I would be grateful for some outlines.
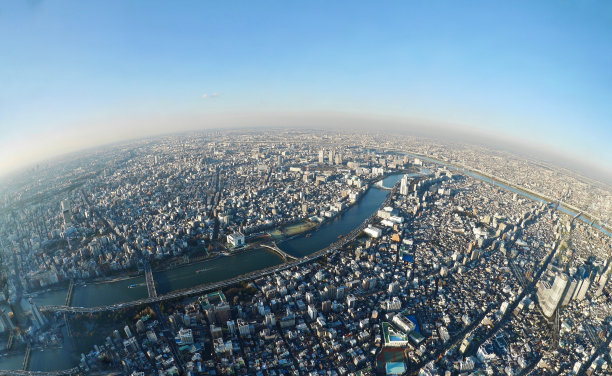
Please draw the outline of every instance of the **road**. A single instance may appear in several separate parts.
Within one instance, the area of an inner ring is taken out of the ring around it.
[[[153,296],[128,302],[94,307],[71,307],[63,305],[49,305],[40,307],[40,311],[53,312],[86,313],[93,313],[107,311],[113,311],[136,306],[161,302],[166,300],[179,298],[194,295],[213,290],[217,290],[237,284],[241,282],[256,279],[311,262],[321,257],[325,256],[338,250],[353,240],[376,218],[377,213],[376,211],[360,225],[349,233],[327,247],[302,258],[286,263],[245,274],[226,280],[197,286],[187,289],[174,291],[160,296]],[[389,194],[381,207],[388,206],[390,203],[399,186],[397,182],[393,189]]]

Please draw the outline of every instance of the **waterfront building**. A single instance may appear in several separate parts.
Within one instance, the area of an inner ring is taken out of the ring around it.
[[[374,226],[369,225],[364,231],[366,234],[373,238],[380,238],[382,235],[382,231],[381,229]]]
[[[237,247],[244,246],[245,244],[245,235],[239,232],[237,232],[227,235],[227,240],[232,246]]]

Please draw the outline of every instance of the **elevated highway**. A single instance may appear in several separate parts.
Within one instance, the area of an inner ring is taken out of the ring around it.
[[[31,346],[29,343],[27,347],[22,365],[22,370],[26,371],[29,365],[31,352]]]
[[[292,260],[283,264],[255,271],[222,281],[200,285],[187,289],[179,290],[158,296],[153,296],[128,302],[94,307],[72,307],[64,305],[49,305],[40,307],[40,311],[51,312],[58,312],[79,314],[86,313],[94,313],[108,311],[115,311],[127,308],[195,295],[231,286],[241,282],[256,279],[304,264],[335,252],[356,238],[376,217],[376,211],[369,217],[362,224],[330,245],[305,257],[297,259],[292,255]],[[391,202],[400,184],[396,184],[385,201],[381,206],[388,206]]]

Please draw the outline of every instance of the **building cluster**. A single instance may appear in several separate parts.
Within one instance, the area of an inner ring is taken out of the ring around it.
[[[155,262],[184,257],[195,259],[214,256],[214,252],[225,248],[228,234],[241,233],[247,235],[302,221],[319,221],[333,217],[357,201],[372,182],[390,171],[407,167],[407,157],[363,151],[339,144],[335,145],[326,137],[310,143],[299,143],[279,137],[273,139],[256,134],[222,136],[200,135],[191,137],[177,136],[137,145],[130,149],[110,150],[103,160],[90,163],[98,169],[93,172],[82,171],[83,176],[61,195],[43,199],[35,204],[6,212],[1,218],[3,240],[0,246],[11,263],[7,269],[13,276],[4,297],[16,299],[18,288],[32,291],[72,280],[91,280],[142,269],[142,255]],[[318,160],[321,144],[333,162]],[[76,181],[74,171],[65,178]]]
[[[567,258],[581,253],[572,250],[571,236],[589,238],[591,229],[581,224],[573,224],[569,232],[566,216],[554,210],[553,206],[535,202],[464,175],[431,165],[427,167],[430,174],[409,176],[401,180],[390,205],[380,209],[364,232],[346,247],[321,259],[250,281],[250,298],[229,304],[225,299],[212,304],[208,296],[178,305],[181,309],[168,319],[173,329],[171,336],[179,343],[190,328],[195,342],[179,349],[180,358],[190,374],[309,374],[350,375],[418,373],[422,375],[457,375],[461,374],[518,375],[527,372],[536,375],[596,373],[607,369],[610,360],[609,307],[608,261],[602,261],[608,243],[592,248],[595,255],[581,262]],[[549,300],[556,300],[559,328],[548,313]],[[558,278],[567,279],[569,288],[554,286]],[[125,372],[142,372],[136,363]],[[181,321],[181,315],[195,318]]]
[[[140,269],[144,258],[161,263],[177,257],[209,257],[220,250],[243,247],[251,235],[292,224],[332,218],[359,199],[369,186],[388,172],[418,165],[424,173],[403,176],[387,204],[376,212],[362,233],[340,250],[218,292],[152,307],[155,313],[121,324],[88,353],[81,355],[79,367],[86,373],[119,370],[125,374],[258,375],[397,375],[598,375],[612,372],[612,288],[610,282],[612,241],[590,222],[557,209],[557,202],[543,203],[497,186],[447,164],[465,166],[562,200],[604,218],[611,218],[610,191],[501,153],[483,159],[481,149],[380,134],[331,134],[295,131],[271,133],[229,131],[167,137],[96,152],[79,161],[55,167],[47,182],[22,182],[4,189],[0,210],[0,246],[6,283],[0,297],[14,304],[24,293],[71,280],[88,280]],[[42,329],[49,319],[32,304],[31,322]],[[8,332],[14,331],[9,311],[0,312],[0,326]],[[445,162],[435,165],[425,154]],[[405,155],[406,150],[423,156]]]

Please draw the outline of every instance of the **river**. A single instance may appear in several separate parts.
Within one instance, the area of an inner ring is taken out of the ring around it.
[[[282,259],[276,254],[263,248],[259,248],[239,254],[195,263],[165,271],[153,272],[158,294],[162,294],[199,285],[223,280],[282,263]],[[372,186],[359,201],[344,212],[331,220],[324,223],[308,237],[303,234],[282,242],[278,245],[286,252],[298,257],[302,257],[325,247],[337,240],[339,235],[347,234],[375,212],[385,200],[389,192]],[[120,280],[75,286],[71,305],[88,307],[125,302],[147,297],[147,290],[144,275]],[[78,353],[91,351],[93,343],[77,343],[67,340],[62,349],[40,351],[36,350],[31,352],[30,370],[48,371],[70,368],[76,364]],[[39,293],[34,299],[38,305],[65,305],[67,289]],[[23,356],[18,354],[0,358],[0,369],[20,369]],[[403,174],[397,174],[384,178],[383,185],[390,188],[400,179]]]
[[[467,170],[446,162],[441,161],[428,157],[405,152],[406,155],[436,164],[450,168],[459,172],[502,188],[539,202],[549,203],[549,201],[508,185],[475,172]],[[573,217],[579,213],[569,209],[561,204],[557,209]],[[612,237],[612,233],[598,224],[593,222],[592,226],[607,236]],[[590,225],[592,222],[582,216],[581,215],[578,219]]]
[[[173,269],[154,273],[158,293],[163,294],[177,290],[231,278],[242,274],[280,264],[282,260],[279,256],[267,250],[259,248],[240,254],[204,261]],[[339,236],[348,233],[376,211],[387,197],[388,191],[372,186],[358,202],[341,214],[323,224],[309,235],[302,234],[278,243],[279,247],[291,255],[302,257],[325,247],[337,240]],[[86,307],[125,302],[146,297],[147,291],[144,276],[138,276],[116,281],[91,284],[75,287],[72,305]],[[32,351],[29,370],[54,370],[70,368],[76,363],[75,355],[90,350],[94,343],[81,343],[75,344],[66,342],[63,349],[40,351]],[[465,174],[540,202],[545,200],[474,172],[467,171],[446,163],[429,158],[406,153],[411,156],[437,164],[458,170]],[[33,299],[40,305],[60,305],[65,303],[67,290],[60,290],[43,293]],[[0,369],[20,369],[23,355],[16,354],[0,358]],[[395,174],[384,179],[383,186],[392,187],[404,174]],[[558,208],[571,215],[577,214],[563,207]],[[421,173],[408,174],[414,177],[430,171],[423,169]],[[608,235],[612,236],[607,230],[598,228]],[[70,352],[73,356],[66,356]]]
[[[327,222],[323,223],[318,229],[307,234],[302,234],[279,243],[278,246],[284,251],[296,257],[303,257],[323,248],[336,241],[339,236],[349,233],[375,212],[385,200],[389,192],[375,187],[368,190],[359,202],[351,207],[343,213]],[[383,180],[383,185],[387,187],[393,187],[394,184],[402,178],[403,174],[396,174],[388,177]]]
[[[199,285],[223,280],[282,263],[282,259],[274,253],[263,248],[259,248],[235,255],[220,257],[216,259],[203,261],[164,271],[153,272],[158,294],[162,294]],[[367,191],[361,199],[347,210],[331,220],[324,223],[308,237],[303,234],[282,242],[278,245],[286,252],[297,257],[302,257],[325,247],[337,240],[338,236],[348,233],[376,211],[387,197],[388,191],[374,187]],[[88,307],[119,303],[145,298],[147,294],[145,279],[143,275],[114,281],[75,286],[71,305]],[[65,305],[67,290],[59,290],[43,293],[33,299],[40,305]],[[386,177],[383,182],[385,186],[391,187],[401,178],[402,173]]]

